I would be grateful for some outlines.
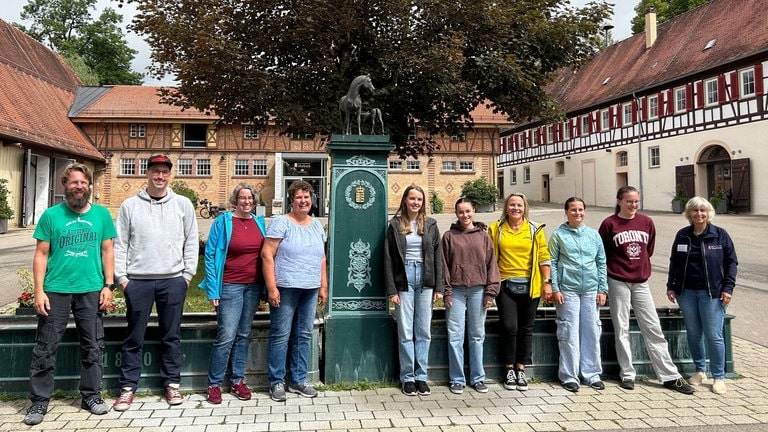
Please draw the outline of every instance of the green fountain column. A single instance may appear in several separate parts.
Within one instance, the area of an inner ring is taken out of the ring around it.
[[[325,326],[324,367],[326,383],[361,381],[389,381],[394,377],[396,353],[395,348],[395,324],[389,313],[384,284],[384,237],[388,220],[387,205],[387,183],[388,155],[392,149],[388,135],[332,135],[327,147],[332,159],[331,172],[331,200],[329,223],[329,309]]]

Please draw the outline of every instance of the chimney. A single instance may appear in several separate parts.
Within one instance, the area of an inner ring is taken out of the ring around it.
[[[649,7],[647,12],[645,16],[645,25],[646,49],[650,48],[655,42],[657,38],[657,16],[654,7]]]

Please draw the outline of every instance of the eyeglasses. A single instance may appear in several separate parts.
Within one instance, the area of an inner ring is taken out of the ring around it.
[[[148,171],[154,175],[161,175],[165,176],[170,175],[170,170],[158,170],[152,169]]]

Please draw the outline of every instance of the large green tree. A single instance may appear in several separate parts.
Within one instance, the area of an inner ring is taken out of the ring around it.
[[[131,71],[130,64],[137,52],[128,46],[120,27],[123,18],[113,8],[105,8],[97,20],[92,20],[91,11],[95,8],[96,0],[29,0],[28,4],[24,6],[21,15],[22,19],[31,21],[29,28],[16,24],[19,28],[37,40],[60,53],[74,69],[85,85],[142,84],[142,74]]]
[[[354,76],[369,73],[377,90],[363,94],[363,101],[383,110],[387,129],[402,156],[430,150],[429,143],[406,140],[417,126],[431,135],[454,132],[468,125],[470,110],[487,101],[515,121],[536,117],[553,118],[560,113],[543,90],[559,68],[581,64],[594,54],[601,40],[601,25],[610,15],[612,6],[600,0],[579,9],[571,7],[567,0],[237,0],[120,0],[136,4],[138,12],[130,28],[145,36],[152,49],[152,75],[177,77],[179,86],[165,94],[167,101],[187,108],[210,109],[227,122],[253,122],[260,126],[273,119],[288,132],[340,133],[339,98],[345,94]]]
[[[641,0],[635,8],[636,15],[631,22],[633,35],[644,31],[645,23],[645,15],[648,11],[650,7],[653,7],[657,15],[657,22],[662,23],[682,13],[686,12],[709,2],[711,0]]]

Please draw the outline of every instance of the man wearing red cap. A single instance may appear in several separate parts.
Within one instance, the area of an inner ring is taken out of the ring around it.
[[[125,201],[120,207],[116,221],[117,235],[115,242],[115,281],[123,289],[126,299],[128,324],[122,350],[122,358],[120,378],[121,393],[112,407],[117,411],[126,411],[132,403],[141,373],[143,344],[148,320],[154,303],[157,309],[158,324],[161,337],[160,350],[160,373],[165,391],[165,397],[170,406],[183,403],[183,396],[179,389],[182,358],[180,347],[180,325],[187,288],[197,269],[199,248],[198,239],[198,228],[193,206],[190,200],[174,192],[169,186],[172,166],[171,160],[165,155],[150,156],[147,166],[147,187]]]

